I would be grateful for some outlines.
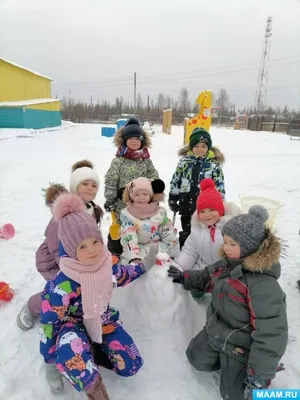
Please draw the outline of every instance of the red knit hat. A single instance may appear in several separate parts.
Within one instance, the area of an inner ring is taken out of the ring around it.
[[[197,199],[196,206],[197,211],[198,215],[202,210],[209,208],[218,211],[219,215],[223,216],[225,212],[224,207],[223,200],[221,194],[216,190],[214,182],[212,179],[207,178],[200,181],[200,193]]]

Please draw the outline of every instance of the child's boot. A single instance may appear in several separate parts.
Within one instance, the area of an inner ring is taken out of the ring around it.
[[[87,396],[89,400],[110,400],[108,393],[101,377],[99,375],[99,380],[97,380],[87,392]]]
[[[50,388],[51,393],[54,394],[60,394],[62,393],[64,389],[64,385],[63,381],[62,376],[58,370],[57,369],[55,364],[45,364],[46,378]]]
[[[17,317],[17,323],[20,328],[25,331],[29,330],[33,327],[35,323],[38,318],[30,312],[29,307],[28,309],[28,304],[26,303],[21,310]]]

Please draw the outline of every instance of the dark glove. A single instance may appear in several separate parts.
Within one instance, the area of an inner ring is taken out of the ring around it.
[[[177,200],[169,200],[168,202],[169,208],[170,208],[172,212],[177,213],[179,210],[179,205]]]
[[[100,344],[98,343],[92,342],[90,346],[90,350],[92,354],[96,365],[104,367],[108,369],[112,369],[114,367],[113,366],[105,352],[103,350]]]
[[[176,267],[172,265],[171,265],[168,270],[168,275],[171,279],[172,278],[174,283],[178,283],[183,284],[184,282],[184,275],[182,271],[181,271]]]
[[[107,200],[104,204],[104,207],[107,212],[109,212],[113,211],[114,207],[114,204],[108,201]]]
[[[244,399],[247,400],[252,400],[252,390],[259,389],[263,389],[267,388],[270,381],[259,377],[252,369],[248,367],[247,374],[247,376],[245,380],[245,384],[246,384],[244,392]]]

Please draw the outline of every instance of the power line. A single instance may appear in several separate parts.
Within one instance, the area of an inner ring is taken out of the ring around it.
[[[242,63],[230,65],[218,67],[212,67],[201,69],[186,71],[176,72],[164,74],[160,74],[145,76],[140,75],[140,79],[151,79],[161,77],[167,77],[176,75],[187,74],[216,70],[221,70],[230,68],[234,68],[249,65],[256,64],[260,63],[258,61],[252,62]],[[67,85],[69,89],[73,85],[85,86],[99,84],[103,83],[104,84],[111,82],[113,83],[120,82],[131,82],[133,78],[125,77],[124,78],[112,79],[107,79],[103,81],[75,82],[65,82],[64,85]],[[299,58],[300,54],[295,55],[271,59],[270,61],[277,61],[290,59]]]
[[[248,71],[257,70],[257,67],[248,68],[226,71],[204,74],[198,74],[191,76],[187,76],[179,79],[188,79],[200,77],[201,78],[205,78],[211,76],[219,76]],[[118,83],[116,80],[114,84],[93,85],[92,87],[86,86],[72,87],[72,89],[78,91],[85,90],[89,90],[94,91],[103,88],[108,88],[124,86],[132,86],[132,77],[131,80],[125,83]],[[168,79],[160,79],[152,80],[146,81],[148,80],[139,80],[140,85],[144,84],[164,82],[177,82],[182,84],[191,85],[200,85],[200,83],[192,82],[194,83],[185,82],[181,82],[173,78]],[[270,68],[287,65],[299,64],[300,60],[298,61],[289,62],[285,63],[281,63],[269,65],[269,69]],[[55,87],[55,91],[65,91],[69,90],[69,87]],[[206,71],[206,69],[201,71]],[[202,70],[198,70],[199,72]]]

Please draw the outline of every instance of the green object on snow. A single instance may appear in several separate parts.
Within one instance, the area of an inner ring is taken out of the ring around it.
[[[194,299],[201,299],[205,294],[205,293],[201,291],[195,290],[196,291],[191,291],[191,294]]]

